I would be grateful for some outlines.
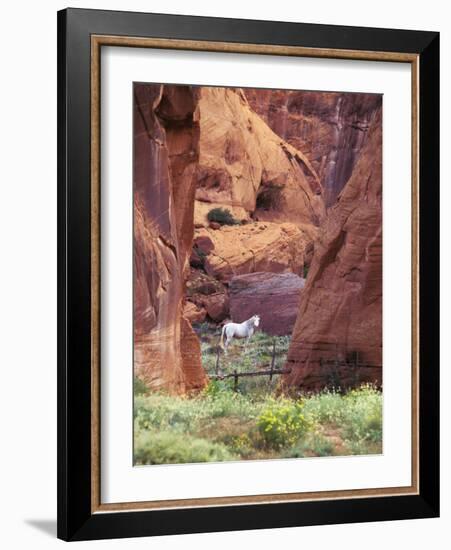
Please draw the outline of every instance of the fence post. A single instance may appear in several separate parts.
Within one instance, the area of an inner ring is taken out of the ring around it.
[[[234,392],[237,392],[238,390],[238,374],[236,368],[234,371]]]
[[[360,382],[359,360],[359,353],[360,352],[356,351],[355,364],[355,372],[356,370],[355,377],[355,384],[356,388],[359,384]]]
[[[269,378],[270,382],[272,381],[274,368],[275,362],[276,345],[276,341],[274,338],[273,344],[273,348],[271,364],[270,371],[270,376]]]
[[[215,374],[218,375],[219,373],[219,365],[220,349],[218,345],[217,350],[216,358],[215,369]]]
[[[340,387],[340,381],[341,383],[339,372],[339,368],[338,351],[335,357],[334,364],[333,381],[333,385],[336,390]],[[338,350],[338,345],[337,348]]]

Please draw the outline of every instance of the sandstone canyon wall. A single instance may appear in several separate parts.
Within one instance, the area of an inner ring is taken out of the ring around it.
[[[199,134],[199,125],[197,117],[197,92],[189,87],[134,84],[134,125],[134,360],[135,374],[144,380],[149,387],[179,393],[205,386],[206,377],[201,365],[199,342],[189,322],[183,315],[185,281],[193,235],[193,207],[197,173]]]
[[[368,130],[381,105],[381,96],[376,94],[274,90],[260,89],[246,89],[245,93],[252,109],[262,117],[275,132],[295,148],[303,152],[318,176],[324,191],[324,199],[327,207],[333,205],[338,195],[351,175],[356,162],[368,136]]]
[[[275,133],[251,108],[243,91],[239,89],[201,87],[199,91],[199,110],[200,128],[198,181],[196,192],[195,221],[197,225],[206,225],[206,213],[216,206],[227,207],[238,220],[252,220],[279,221],[318,226],[324,217],[325,212],[320,181],[318,175],[306,156]]]
[[[331,373],[321,365],[321,360],[352,360],[357,352],[361,362],[369,367],[358,367],[358,381],[382,382],[382,150],[382,135],[381,108],[373,118],[365,143],[349,180],[329,213],[315,246],[315,251],[305,287],[301,296],[297,320],[294,328],[286,366],[291,369],[291,373],[284,376],[283,385],[307,390],[322,388],[328,381]],[[357,370],[344,367],[333,373],[339,385],[354,385]]]

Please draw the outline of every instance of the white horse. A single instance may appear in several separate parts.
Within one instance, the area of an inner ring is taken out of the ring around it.
[[[245,338],[247,339],[245,344],[247,344],[254,333],[255,332],[255,328],[259,326],[260,321],[260,317],[258,315],[254,315],[254,316],[247,320],[241,323],[235,323],[231,322],[224,325],[222,329],[220,342],[220,346],[227,354],[227,348],[232,338]],[[224,344],[224,334],[226,338],[224,346]]]

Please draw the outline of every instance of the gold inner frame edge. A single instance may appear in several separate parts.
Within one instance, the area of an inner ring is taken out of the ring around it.
[[[91,35],[91,171],[91,389],[91,513],[103,513],[139,510],[159,510],[175,508],[192,508],[233,505],[239,505],[336,500],[346,498],[384,497],[419,494],[419,293],[419,78],[419,55],[399,52],[385,52],[255,44],[103,35]],[[101,79],[100,52],[102,46],[130,47],[271,55],[411,63],[411,77],[412,110],[411,116],[412,186],[411,200],[412,212],[412,268],[412,363],[411,367],[412,381],[411,395],[412,399],[412,478],[410,486],[366,489],[273,494],[182,499],[134,502],[101,503],[100,472],[100,194],[101,185],[100,164],[100,83]]]

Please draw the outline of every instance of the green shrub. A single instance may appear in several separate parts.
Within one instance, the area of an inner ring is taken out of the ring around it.
[[[342,425],[345,417],[345,408],[346,404],[342,395],[334,390],[324,390],[323,392],[311,395],[305,401],[305,414],[314,424],[330,424],[338,427]]]
[[[202,394],[211,398],[219,398],[221,394],[225,392],[230,391],[232,382],[228,379],[222,380],[212,379],[204,389]]]
[[[292,445],[309,429],[309,424],[304,414],[304,404],[300,401],[293,401],[286,399],[280,399],[278,400],[272,400],[259,416],[257,422],[258,429],[267,446],[275,449],[279,449],[288,445]]]
[[[232,450],[234,452],[241,456],[246,456],[253,452],[254,446],[253,442],[248,434],[244,433],[239,435],[234,436],[231,440],[229,446]]]
[[[135,396],[144,395],[145,395],[149,393],[149,389],[145,383],[139,378],[135,376],[134,379],[133,391]]]
[[[135,439],[134,454],[136,465],[151,464],[197,463],[202,462],[212,462],[230,460],[236,458],[224,445],[193,437],[186,434],[173,432],[157,432],[152,431],[138,433]]]
[[[311,395],[305,401],[305,415],[314,425],[330,425],[339,429],[347,447],[355,454],[363,454],[369,451],[367,443],[380,443],[382,439],[382,393],[370,385],[363,385],[359,388],[351,390],[344,395],[334,391],[327,390],[315,395]]]
[[[211,222],[216,222],[222,225],[238,225],[239,223],[233,216],[229,209],[217,208],[213,208],[215,209],[210,210],[207,215],[207,219]]]
[[[245,396],[239,393],[231,391],[222,391],[208,401],[208,408],[210,417],[215,418],[235,416],[245,421],[249,419],[255,419],[259,413],[261,408]]]
[[[176,398],[169,396],[158,394],[152,394],[146,397],[141,396],[135,397],[134,406],[135,428],[144,430],[161,429],[161,430],[172,429],[180,431],[184,431],[196,428],[201,419],[208,414],[204,407],[196,407],[196,400],[181,398]]]
[[[253,388],[245,387],[246,379],[240,380],[239,392],[232,391],[234,379],[212,380],[202,392],[185,396],[175,396],[153,392],[134,396],[134,412],[135,460],[138,464],[151,464],[216,461],[243,459],[293,458],[298,457],[380,453],[382,440],[382,393],[373,387],[368,385],[344,394],[332,391],[303,396],[302,400],[283,396],[273,397],[266,377],[261,377],[260,385]],[[266,343],[262,334],[260,345],[271,350],[272,340]],[[225,363],[220,365],[226,372],[235,366]]]
[[[227,387],[228,381],[215,381],[210,383],[200,395],[193,397],[178,397],[155,393],[148,396],[137,396],[134,400],[134,407],[135,429],[140,430],[170,430],[193,433],[200,427],[211,420],[227,416],[238,417],[244,421],[248,419],[255,419],[260,412],[262,407],[255,404],[250,400],[238,393],[231,392]]]
[[[376,442],[382,440],[382,394],[370,385],[365,385],[358,389],[349,391],[344,398],[346,405],[346,413],[343,426],[343,434],[345,439],[355,443],[362,442]]]
[[[285,452],[284,457],[289,458],[301,458],[309,456],[317,456],[319,457],[330,456],[334,454],[334,445],[331,440],[319,433],[315,432],[309,435],[306,439],[299,442]]]

